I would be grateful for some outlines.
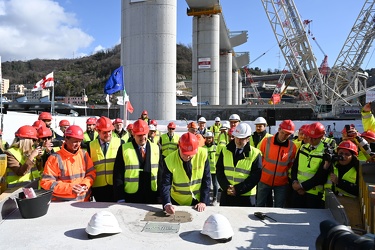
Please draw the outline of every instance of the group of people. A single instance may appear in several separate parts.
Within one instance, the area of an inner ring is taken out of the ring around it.
[[[209,204],[224,206],[264,206],[306,208],[324,208],[324,190],[328,187],[338,194],[350,197],[358,197],[358,170],[361,159],[369,162],[372,158],[370,143],[375,141],[375,118],[371,112],[370,105],[366,104],[362,111],[365,133],[359,134],[353,125],[344,126],[342,141],[337,145],[335,140],[326,136],[325,128],[319,121],[299,127],[297,138],[292,138],[296,130],[294,122],[286,119],[280,123],[277,132],[273,135],[266,132],[267,120],[260,116],[254,121],[255,131],[236,114],[232,114],[226,122],[221,122],[220,117],[216,117],[213,125],[206,128],[207,120],[201,116],[197,122],[187,123],[187,131],[181,135],[175,133],[176,123],[170,122],[167,126],[167,132],[162,134],[157,129],[157,121],[149,119],[147,111],[143,111],[140,118],[125,128],[122,119],[117,118],[112,121],[107,117],[87,118],[85,132],[78,125],[72,125],[66,120],[60,120],[59,125],[64,136],[60,136],[51,129],[52,115],[47,112],[42,112],[34,124],[20,127],[15,134],[15,139],[8,149],[4,150],[7,155],[7,177],[8,188],[22,186],[34,180],[39,180],[41,188],[53,191],[53,201],[86,201],[161,204],[166,212],[173,214],[177,205],[193,206],[199,211],[204,211]]]

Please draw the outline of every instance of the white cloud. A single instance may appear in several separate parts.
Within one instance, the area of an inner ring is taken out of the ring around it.
[[[80,49],[88,47],[95,39],[81,30],[74,14],[65,12],[63,8],[58,3],[51,0],[5,0],[0,2],[0,34],[1,40],[0,53],[3,61],[16,60],[28,60],[36,58],[47,59],[72,58]]]
[[[95,47],[93,53],[94,54],[100,51],[104,51],[106,48],[100,45],[99,45]]]

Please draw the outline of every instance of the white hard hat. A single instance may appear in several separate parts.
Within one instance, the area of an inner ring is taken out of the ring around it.
[[[250,134],[252,133],[250,125],[244,122],[240,122],[235,128],[232,134],[234,137],[241,138],[246,138],[252,135]]]
[[[92,217],[85,230],[86,232],[89,236],[89,238],[93,238],[102,234],[114,234],[122,232],[122,231],[117,220],[113,214],[111,212],[107,211],[102,211],[95,213]]]
[[[264,124],[267,126],[267,122],[265,118],[261,117],[258,117],[254,122],[255,125]]]
[[[207,122],[205,117],[200,117],[198,120],[198,122],[201,122],[206,123]]]
[[[213,137],[213,133],[210,131],[206,131],[206,133],[202,136],[207,137]]]
[[[232,114],[231,116],[230,114],[229,121],[234,120],[240,121],[240,119],[239,115],[235,114]]]
[[[221,121],[220,117],[216,117],[215,120],[215,122],[220,122]]]
[[[221,127],[220,128],[221,130],[225,129],[229,129],[230,127],[230,125],[228,121],[224,121],[226,122],[223,122]]]
[[[153,125],[151,124],[148,126],[150,131],[156,131],[156,127]]]
[[[208,236],[212,238],[212,239],[219,240],[226,242],[231,240],[234,233],[230,223],[228,219],[224,216],[220,214],[213,214],[208,217],[205,222],[202,229],[201,234],[207,235]]]

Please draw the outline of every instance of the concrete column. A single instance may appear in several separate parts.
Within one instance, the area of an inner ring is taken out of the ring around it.
[[[129,116],[130,119],[136,119],[140,117],[142,110],[147,109],[151,119],[166,120],[172,120],[176,119],[176,36],[177,4],[177,0],[155,0],[138,2],[122,1],[121,56],[121,63],[124,67],[124,79],[125,87],[134,108],[134,113]]]
[[[219,95],[219,104],[222,105],[232,105],[232,54],[231,52],[223,51],[220,54],[220,77],[219,90],[220,88]]]
[[[238,77],[238,70],[233,70],[232,75],[232,104],[235,105],[242,104],[237,101],[239,100],[238,95],[239,84]]]
[[[193,17],[193,43],[192,84],[192,89],[193,95],[198,95],[198,102],[203,102],[208,101],[210,105],[219,105],[219,62],[220,22],[220,16],[216,14],[208,16],[197,16]]]
[[[243,81],[238,81],[238,103],[241,104],[242,104],[243,93],[242,82]]]

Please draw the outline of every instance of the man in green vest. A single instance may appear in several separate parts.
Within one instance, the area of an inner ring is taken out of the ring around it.
[[[132,141],[125,143],[118,150],[114,166],[113,176],[113,180],[115,201],[120,202],[136,203],[151,204],[155,204],[159,203],[159,186],[162,163],[159,148],[156,143],[151,143],[147,138],[149,130],[148,124],[144,120],[138,119],[133,125],[133,130],[132,130],[134,138]]]
[[[118,149],[123,142],[120,138],[114,137],[112,135],[112,131],[114,128],[110,119],[106,117],[102,116],[97,120],[96,125],[96,130],[98,133],[98,138],[90,142],[87,151],[90,156],[92,160],[97,173],[96,178],[92,187],[92,197],[98,202],[115,202],[114,196],[113,185],[113,169],[116,156]]]
[[[167,126],[168,132],[164,134],[161,135],[160,139],[160,143],[162,151],[162,154],[163,158],[164,158],[177,149],[180,136],[179,135],[174,133],[176,128],[176,124],[174,122],[170,122]]]
[[[91,117],[86,120],[86,130],[83,135],[84,138],[83,139],[81,145],[82,148],[87,148],[88,144],[99,136],[95,129],[97,119],[95,117]]]
[[[249,207],[255,205],[256,186],[261,178],[262,159],[260,150],[254,147],[250,146],[249,139],[251,135],[251,128],[246,122],[241,122],[235,127],[233,132],[234,140],[230,141],[225,148],[222,149],[216,164],[216,171],[217,179],[222,190],[220,201],[220,206],[236,206]]]
[[[172,205],[193,206],[197,211],[201,212],[204,211],[209,202],[211,180],[210,175],[210,168],[206,149],[198,146],[199,143],[197,137],[193,133],[187,132],[180,137],[178,145],[179,149],[168,155],[165,159],[165,167],[163,171],[161,193],[163,207],[168,214],[175,214],[175,207]]]

